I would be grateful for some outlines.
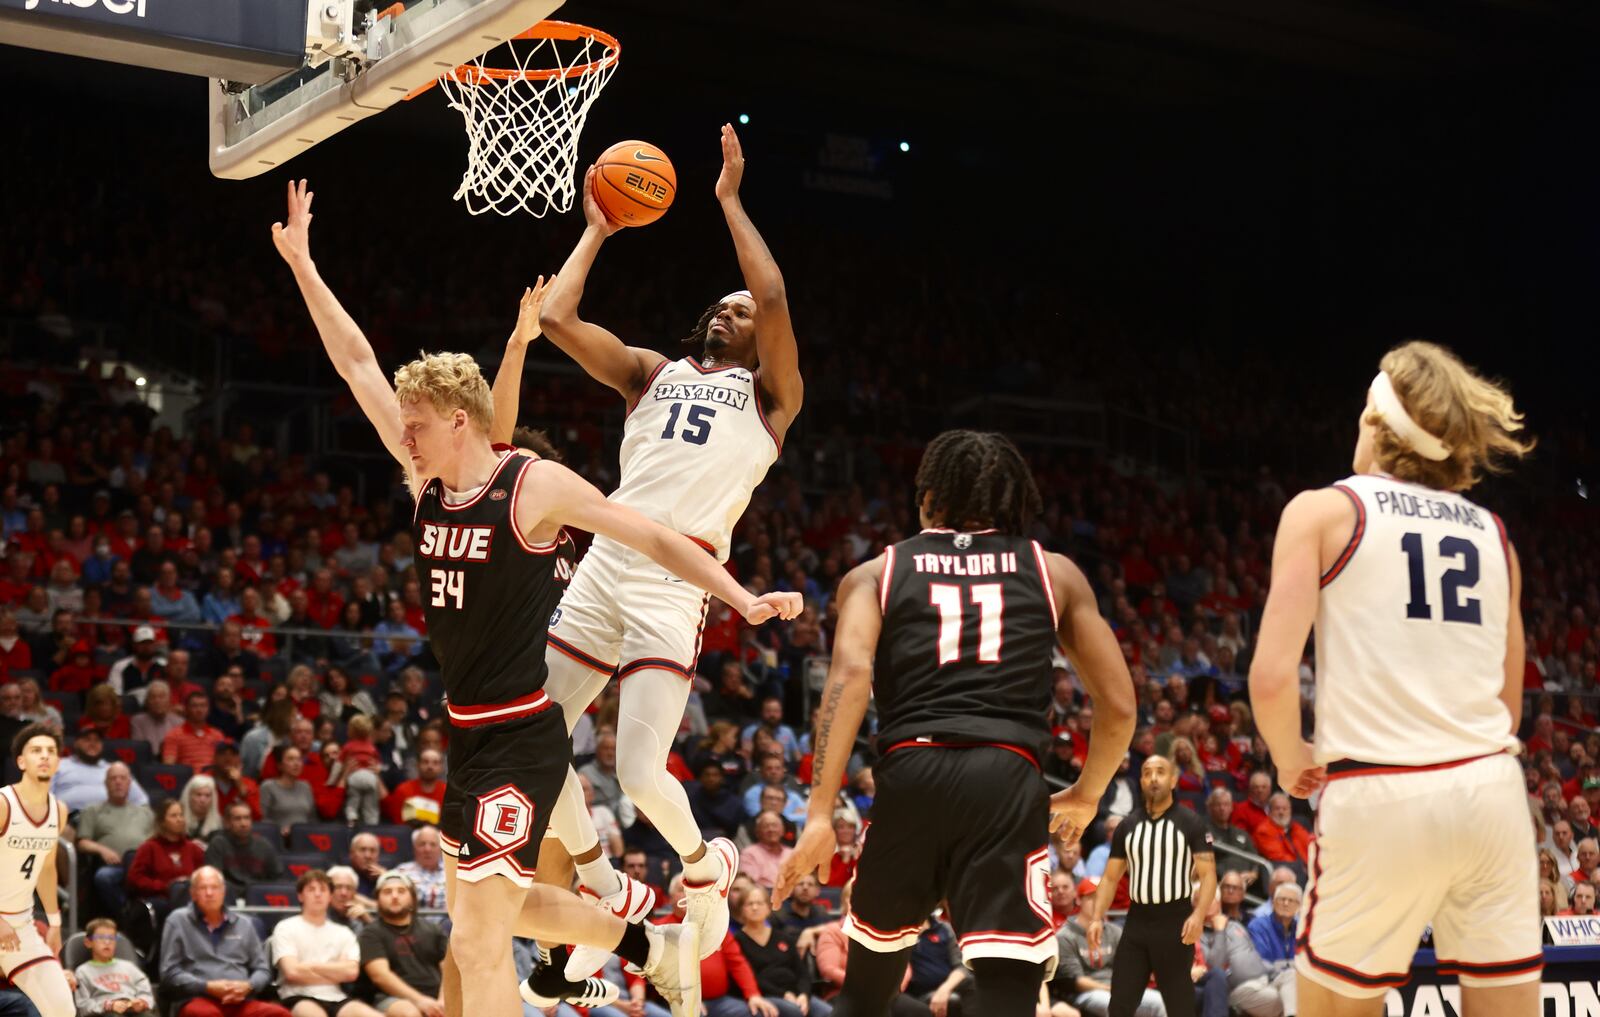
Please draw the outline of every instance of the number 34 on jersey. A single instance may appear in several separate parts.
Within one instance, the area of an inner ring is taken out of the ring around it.
[[[469,563],[486,563],[491,562],[495,525],[458,525],[423,521],[417,552],[421,558]],[[430,566],[428,570],[430,606],[461,608],[465,606],[466,588],[464,570]],[[554,562],[555,578],[563,582],[571,580],[575,565],[562,557]]]

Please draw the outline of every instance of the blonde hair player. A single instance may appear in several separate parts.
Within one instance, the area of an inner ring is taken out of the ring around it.
[[[738,198],[745,157],[731,125],[721,127],[722,168],[715,186],[747,288],[729,294],[705,309],[688,341],[702,345],[700,356],[671,360],[652,350],[626,345],[613,333],[578,316],[585,280],[604,240],[621,228],[608,221],[594,201],[595,172],[586,173],[584,188],[585,231],[544,298],[537,325],[592,377],[614,389],[629,407],[621,448],[621,483],[610,497],[695,540],[707,562],[727,560],[734,525],[780,450],[784,434],[801,410],[803,387],[782,274]],[[727,838],[704,841],[681,784],[665,771],[668,754],[684,713],[708,603],[700,592],[685,587],[676,568],[663,569],[604,535],[594,542],[550,625],[547,690],[563,707],[570,728],[616,672],[620,685],[617,766],[622,789],[684,860],[685,923],[698,928],[702,958],[720,947],[730,922],[726,894],[737,869],[738,852]],[[619,875],[605,859],[574,774],[548,827],[574,856],[585,897],[631,921],[642,921],[651,911],[654,895],[641,883]],[[495,385],[514,406],[525,344],[513,338]],[[569,978],[592,974],[606,959],[601,951],[578,949],[566,964]],[[508,441],[515,421],[507,416],[498,422],[497,440]]]
[[[0,788],[0,972],[29,998],[43,1017],[74,1017],[74,997],[58,958],[62,943],[56,867],[57,845],[66,824],[66,808],[49,790],[60,763],[60,737],[44,724],[30,724],[17,733],[10,747],[21,775],[16,783]],[[36,891],[47,918],[47,935],[41,938],[32,921]]]
[[[1303,798],[1322,786],[1308,888],[1299,923],[1298,1000],[1301,1017],[1368,1017],[1381,1013],[1387,989],[1405,983],[1418,940],[1430,922],[1442,972],[1460,976],[1463,1017],[1531,1017],[1540,1011],[1541,932],[1535,847],[1528,834],[1522,772],[1515,758],[1523,682],[1524,648],[1518,559],[1498,516],[1461,495],[1483,475],[1532,449],[1510,395],[1437,345],[1410,341],[1385,355],[1362,410],[1351,477],[1329,488],[1303,492],[1285,507],[1276,537],[1270,590],[1249,683],[1255,715],[1285,788]],[[1315,744],[1302,740],[1297,670],[1314,624],[1317,668]]]
[[[446,853],[446,894],[454,929],[443,975],[447,1013],[504,1014],[520,1011],[511,948],[513,935],[590,945],[616,952],[643,969],[680,1017],[699,1013],[698,945],[693,930],[643,929],[585,905],[570,893],[532,883],[542,834],[570,764],[570,739],[559,712],[543,690],[546,623],[572,573],[573,553],[564,525],[582,527],[632,548],[726,601],[754,624],[801,610],[796,594],[752,597],[687,538],[611,501],[558,462],[493,449],[491,392],[476,363],[466,354],[428,354],[398,369],[391,388],[367,340],[318,273],[309,250],[312,196],[303,180],[289,186],[287,223],[273,224],[273,239],[299,285],[329,357],[406,476],[417,502],[412,529],[432,646],[441,666],[452,732],[449,748],[450,783],[441,810],[441,841]],[[617,995],[600,984],[570,985],[555,971],[549,994],[582,999],[590,1007]]]

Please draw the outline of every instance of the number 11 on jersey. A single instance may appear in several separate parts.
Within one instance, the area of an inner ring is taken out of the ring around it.
[[[1003,588],[1001,584],[979,584],[967,588],[971,602],[979,608],[979,634],[976,660],[981,663],[999,663],[1003,639]],[[941,666],[960,659],[960,647],[964,618],[961,586],[935,583],[929,585],[930,602],[938,609],[940,616],[938,648],[938,662]]]

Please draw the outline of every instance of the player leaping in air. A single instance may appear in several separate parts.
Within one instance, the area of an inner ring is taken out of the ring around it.
[[[578,308],[588,273],[604,241],[620,227],[608,221],[593,199],[594,170],[584,180],[585,232],[545,296],[537,322],[551,341],[624,399],[628,409],[621,449],[621,484],[609,498],[695,540],[704,564],[727,560],[732,529],[781,448],[782,439],[801,408],[803,388],[782,273],[738,199],[745,157],[731,124],[721,129],[723,165],[714,189],[731,233],[746,288],[729,294],[704,309],[687,341],[703,344],[699,356],[672,360],[653,350],[625,345],[614,333],[579,317]],[[708,603],[674,566],[663,568],[610,536],[597,537],[550,623],[547,691],[563,708],[570,729],[615,673],[621,681],[617,765],[622,789],[684,859],[686,923],[698,929],[702,957],[719,948],[728,926],[727,890],[737,869],[737,852],[726,838],[704,842],[682,786],[666,769],[668,753],[684,713]],[[636,922],[648,916],[653,895],[642,885],[620,876],[605,859],[574,774],[549,825],[575,859],[583,887],[603,907]],[[572,978],[590,974],[604,961],[604,951],[576,950],[566,971]],[[506,436],[515,421],[501,421]]]
[[[800,612],[798,594],[751,595],[689,539],[602,495],[563,465],[533,456],[495,451],[490,440],[493,418],[490,388],[472,358],[463,354],[427,354],[397,370],[392,388],[363,333],[322,280],[308,250],[312,195],[303,181],[290,185],[287,224],[273,224],[273,240],[295,276],[330,358],[391,454],[403,466],[416,501],[413,530],[430,640],[442,670],[451,724],[449,786],[441,812],[448,908],[454,925],[444,971],[444,1001],[449,1016],[520,1013],[511,946],[513,934],[612,950],[643,969],[680,1017],[699,1014],[699,950],[692,925],[669,931],[632,924],[588,906],[564,890],[532,884],[542,834],[571,763],[570,736],[544,689],[546,625],[573,570],[573,547],[562,526],[569,524],[602,535],[717,595],[753,623]]]

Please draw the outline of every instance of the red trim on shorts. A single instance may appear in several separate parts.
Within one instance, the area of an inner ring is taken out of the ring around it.
[[[978,930],[958,937],[958,943],[964,949],[970,945],[989,942],[1028,946],[1037,946],[1054,937],[1056,930],[1048,923],[1040,932],[1033,934],[1012,933],[995,930]]]
[[[880,577],[879,586],[880,614],[886,614],[888,599],[891,587],[896,554],[894,545],[889,545],[884,550],[885,561],[883,571]]]
[[[664,658],[639,658],[619,668],[616,673],[616,677],[620,681],[628,675],[640,671],[650,669],[658,669],[668,671],[686,678],[693,678],[692,668]]]
[[[553,634],[547,634],[547,643],[551,647],[572,659],[598,672],[609,675],[616,671],[616,664],[607,664],[581,650]]]
[[[917,748],[931,748],[964,749],[986,747],[1003,749],[1017,754],[1029,762],[1034,768],[1039,769],[1040,765],[1034,755],[1021,747],[1005,743],[993,742],[944,742],[926,741],[919,739],[908,739],[894,743],[881,753],[884,757],[898,749],[910,747]]]
[[[1410,972],[1403,972],[1378,975],[1369,975],[1352,968],[1319,958],[1307,944],[1304,948],[1304,954],[1311,965],[1326,974],[1351,984],[1366,988],[1389,987],[1400,987],[1410,980]]]
[[[697,625],[693,649],[690,664],[690,670],[697,661],[701,652],[703,641],[703,635],[708,614],[710,594],[706,593],[702,598],[702,606],[700,614],[700,619]]]
[[[550,708],[554,703],[542,689],[534,693],[506,703],[471,706],[459,706],[447,702],[447,714],[453,727],[471,727],[499,723],[531,716]]]
[[[1432,764],[1416,765],[1397,765],[1361,762],[1352,760],[1338,760],[1327,765],[1326,780],[1342,779],[1355,776],[1382,775],[1435,771],[1458,767],[1469,763],[1503,754],[1505,750],[1461,759]]]
[[[1344,485],[1334,485],[1333,489],[1344,493],[1351,501],[1356,510],[1357,518],[1352,534],[1336,562],[1321,576],[1319,587],[1326,587],[1339,575],[1348,564],[1358,547],[1363,537],[1366,524],[1366,515],[1364,505],[1360,497],[1351,489]]]
[[[1483,978],[1511,977],[1531,973],[1542,969],[1545,961],[1541,953],[1519,960],[1482,964],[1442,959],[1437,960],[1438,969],[1441,974],[1452,974]]]
[[[919,934],[921,929],[921,923],[907,926],[895,931],[887,932],[877,929],[861,919],[859,915],[852,910],[849,916],[854,926],[869,938],[887,944],[893,944],[908,936],[915,936]]]
[[[32,967],[42,963],[52,962],[60,964],[58,958],[53,955],[46,955],[24,962],[5,974],[7,978],[14,981],[16,976]]]
[[[718,552],[714,545],[702,539],[686,534],[681,534],[705,551],[715,557]]]
[[[639,396],[628,405],[625,410],[625,418],[633,412],[651,388],[662,370],[673,361],[663,360],[647,376],[641,387]]]

